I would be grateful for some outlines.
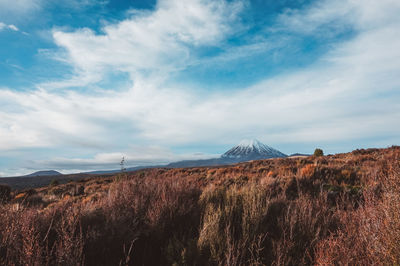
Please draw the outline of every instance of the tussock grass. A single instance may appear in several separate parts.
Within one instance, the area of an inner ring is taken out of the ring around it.
[[[357,150],[352,153],[332,156],[257,161],[224,167],[183,169],[151,169],[138,172],[121,174],[111,178],[95,178],[32,190],[12,191],[2,186],[3,199],[0,205],[0,265],[302,265],[319,264],[324,265],[347,264],[400,264],[400,148],[393,147],[388,149]]]

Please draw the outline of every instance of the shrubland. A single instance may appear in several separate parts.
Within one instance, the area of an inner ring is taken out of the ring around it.
[[[11,191],[4,186],[0,187],[4,194],[0,209],[0,264],[5,265],[227,265],[394,264],[400,264],[400,154],[400,147],[392,147],[387,149],[356,150],[351,153],[326,156],[316,156],[255,161],[222,167],[177,169],[151,169],[119,174],[112,177],[92,178],[40,188]]]

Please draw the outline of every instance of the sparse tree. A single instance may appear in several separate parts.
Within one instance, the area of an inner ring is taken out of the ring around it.
[[[124,167],[125,163],[125,157],[122,157],[122,159],[120,163],[121,169],[121,173],[124,173],[126,170],[125,165]]]

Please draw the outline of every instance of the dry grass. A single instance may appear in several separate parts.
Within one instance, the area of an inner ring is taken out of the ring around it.
[[[393,147],[388,149],[358,150],[351,153],[332,156],[257,161],[225,167],[181,169],[151,169],[112,177],[96,178],[44,188],[9,192],[6,187],[0,209],[0,265],[269,265],[400,264],[400,256],[400,148]]]
[[[319,244],[316,261],[320,264],[361,264],[365,265],[370,264],[395,265],[400,264],[400,163],[400,159],[398,153],[386,159],[379,171],[373,171],[376,179],[380,181],[378,187],[371,187],[364,192],[365,203],[354,212],[346,212],[341,218],[341,223],[345,226],[334,234]]]

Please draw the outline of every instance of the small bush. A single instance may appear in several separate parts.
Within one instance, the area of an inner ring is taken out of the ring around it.
[[[9,201],[10,199],[11,190],[10,186],[6,185],[0,184],[0,203]]]
[[[319,148],[316,148],[314,152],[314,156],[319,157],[324,155],[323,150]]]
[[[49,185],[50,186],[55,186],[59,185],[59,181],[55,179],[51,180],[51,181]]]

